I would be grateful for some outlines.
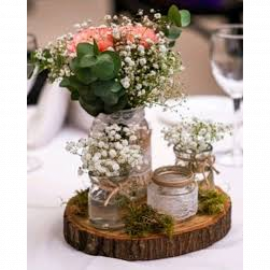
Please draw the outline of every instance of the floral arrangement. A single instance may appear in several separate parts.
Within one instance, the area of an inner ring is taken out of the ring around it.
[[[78,142],[68,142],[66,148],[70,153],[81,156],[82,164],[78,171],[79,174],[88,173],[92,176],[110,177],[123,176],[128,175],[133,170],[140,170],[141,166],[146,162],[143,157],[142,150],[137,136],[136,135],[139,129],[137,126],[126,127],[121,125],[114,124],[103,127],[98,132],[97,130],[90,132],[88,138],[79,140]]]
[[[165,140],[168,141],[168,145],[174,145],[178,149],[187,153],[192,153],[197,154],[206,149],[208,145],[221,140],[224,138],[225,134],[230,133],[231,129],[230,126],[219,123],[214,123],[210,121],[203,121],[195,117],[191,119],[182,121],[180,124],[171,127],[167,129],[162,130]]]
[[[174,4],[169,10],[166,16],[151,10],[147,16],[140,10],[135,18],[131,19],[125,15],[115,16],[105,15],[105,24],[94,28],[89,20],[77,26],[78,32],[74,34],[70,33],[58,38],[55,43],[50,43],[43,49],[36,50],[33,55],[33,62],[39,66],[39,71],[48,70],[51,81],[61,81],[60,86],[67,88],[71,93],[71,99],[78,100],[83,108],[91,115],[95,116],[101,113],[111,114],[118,111],[156,103],[165,103],[168,99],[181,96],[181,90],[174,79],[176,75],[183,70],[180,54],[172,50],[176,40],[180,37],[182,29],[190,24],[190,13],[186,10],[179,10]]]

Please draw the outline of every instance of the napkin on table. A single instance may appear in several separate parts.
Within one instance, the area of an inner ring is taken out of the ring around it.
[[[28,127],[28,131],[27,144],[29,148],[35,148],[43,146],[47,143],[58,133],[62,126],[66,118],[67,113],[70,101],[70,94],[64,89],[59,87],[59,83],[56,82],[52,84],[48,82],[45,85],[38,102],[35,113],[29,117],[27,125]]]

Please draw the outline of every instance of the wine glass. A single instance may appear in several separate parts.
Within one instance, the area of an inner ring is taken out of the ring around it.
[[[36,37],[32,34],[27,34],[27,77],[30,77],[33,72],[34,68],[33,64],[31,62],[31,52],[32,52],[37,49],[37,44]],[[42,163],[41,160],[36,157],[32,156],[29,156],[29,154],[27,154],[27,172],[31,172],[36,170],[41,167]],[[32,76],[32,78],[30,79],[28,79],[27,86],[27,95],[28,95],[36,79],[36,76]]]
[[[224,92],[229,95],[233,102],[234,113],[233,122],[233,138],[232,149],[222,152],[217,153],[217,162],[223,165],[234,166],[242,166],[243,162],[243,151],[239,141],[239,129],[242,125],[241,107],[243,98],[243,25],[225,25],[214,31],[211,37],[210,53],[212,73],[215,79]]]

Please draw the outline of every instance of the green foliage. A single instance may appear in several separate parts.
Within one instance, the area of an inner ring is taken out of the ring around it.
[[[170,22],[174,25],[178,27],[187,27],[190,23],[190,12],[187,10],[179,10],[177,6],[176,5],[172,5],[169,10],[168,13],[168,18]]]
[[[225,203],[227,201],[228,197],[223,193],[221,193],[215,190],[209,190],[199,189],[199,199],[198,214],[205,215],[210,215],[217,214],[223,211],[224,211]]]
[[[75,192],[76,194],[70,201],[72,205],[74,208],[73,210],[76,214],[84,217],[88,215],[88,193],[89,189],[85,189],[87,190],[79,190]]]
[[[94,50],[94,46],[88,43],[82,43],[78,44],[76,48],[77,56],[80,58],[86,55],[91,55],[91,56],[95,55]]]
[[[126,233],[132,237],[142,237],[147,235],[151,233],[162,233],[166,235],[170,238],[172,237],[173,233],[174,221],[172,217],[168,215],[158,213],[158,212],[151,207],[146,204],[137,205],[129,204],[127,214],[125,218],[125,229]]]
[[[172,5],[169,10],[168,13],[169,20],[175,25],[178,27],[181,27],[182,26],[181,21],[181,15],[180,15],[178,7],[176,5]]]
[[[60,84],[61,87],[64,87],[69,89],[71,93],[71,99],[78,100],[85,111],[91,115],[95,116],[102,112],[107,113],[112,113],[125,108],[127,104],[126,92],[120,83],[115,80],[117,78],[121,65],[121,60],[118,54],[112,51],[102,52],[99,51],[96,43],[94,40],[94,44],[84,43],[77,44],[77,55],[70,63],[70,67],[74,75],[68,77],[64,77]]]
[[[191,16],[189,11],[187,10],[180,10],[179,13],[180,11],[181,19],[181,26],[183,27],[187,27],[191,22]]]
[[[175,26],[171,26],[170,29],[168,29],[166,33],[167,33],[167,37],[170,39],[175,40],[180,37],[181,32],[181,28]]]
[[[169,9],[167,16],[162,16],[161,21],[161,29],[168,38],[174,41],[175,40],[180,37],[181,33],[181,29],[188,26],[190,24],[191,20],[191,16],[189,11],[187,10],[179,10],[177,6],[176,5],[172,5]],[[175,45],[171,42],[171,46]],[[171,27],[167,28],[167,26],[168,25]]]
[[[126,197],[120,195],[116,197],[118,207],[123,207],[125,210],[125,214],[124,218],[125,224],[125,230],[127,234],[131,237],[143,237],[149,234],[154,233],[159,233],[164,234],[170,238],[173,236],[174,224],[173,218],[169,215],[161,214],[146,204],[142,204],[138,205],[136,202],[132,202]],[[78,190],[73,198],[71,198],[70,203],[72,205],[74,213],[83,217],[87,217],[88,213],[88,195],[89,189],[84,190]]]

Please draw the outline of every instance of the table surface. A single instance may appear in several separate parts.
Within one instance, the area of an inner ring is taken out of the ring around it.
[[[128,262],[115,259],[96,256],[89,256],[75,250],[66,243],[63,237],[63,225],[62,221],[65,202],[73,195],[75,190],[85,188],[90,184],[86,176],[77,176],[77,168],[80,162],[78,158],[66,152],[64,148],[67,141],[78,139],[87,135],[71,126],[67,126],[45,147],[29,152],[29,156],[36,157],[42,161],[42,167],[38,170],[28,174],[27,186],[28,192],[28,270],[88,270],[92,269],[96,270],[111,269],[117,270],[128,269],[132,270],[159,269],[176,270],[180,265],[181,270],[242,270],[242,189],[243,185],[242,176],[242,168],[233,168],[216,165],[217,169],[221,172],[215,179],[217,184],[226,189],[232,198],[233,209],[232,214],[232,227],[228,235],[223,239],[207,249],[178,257],[142,262]],[[174,159],[172,149],[167,147],[160,134],[161,127],[177,122],[179,117],[175,114],[164,113],[160,108],[153,108],[146,111],[147,118],[153,130],[152,146],[153,158],[153,169],[160,166],[174,164]],[[227,122],[232,121],[232,105],[230,99],[223,97],[205,96],[189,98],[186,105],[180,109],[183,114],[198,115],[205,118]],[[228,140],[217,146],[224,147],[230,144]],[[27,114],[34,113],[33,107]]]

